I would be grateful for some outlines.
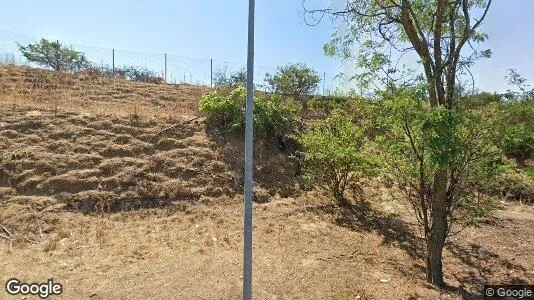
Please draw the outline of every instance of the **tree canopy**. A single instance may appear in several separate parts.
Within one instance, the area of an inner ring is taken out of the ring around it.
[[[320,81],[317,71],[301,63],[292,63],[278,67],[276,74],[266,74],[265,80],[267,84],[273,92],[282,94],[293,95],[309,95],[315,92]]]
[[[70,47],[64,46],[58,41],[52,42],[46,39],[41,39],[39,43],[29,44],[25,46],[18,44],[19,49],[28,61],[37,63],[47,68],[51,68],[55,71],[78,71],[89,65],[84,53],[76,51]]]
[[[304,0],[305,9],[317,24],[325,15],[329,15],[341,23],[331,41],[324,46],[325,53],[332,56],[337,55],[344,59],[355,58],[357,68],[365,69],[356,78],[368,83],[378,76],[382,79],[382,83],[392,83],[395,79],[406,80],[406,74],[399,75],[398,63],[404,54],[413,50],[419,57],[419,62],[422,66],[428,87],[430,101],[433,106],[440,105],[453,106],[457,76],[461,72],[469,73],[469,69],[478,58],[491,56],[491,50],[478,50],[474,45],[487,40],[487,35],[479,29],[489,10],[492,0],[370,0],[348,1],[343,7],[312,9],[307,8]],[[465,45],[469,45],[470,51],[467,55],[462,52]],[[355,45],[359,49],[354,53]]]

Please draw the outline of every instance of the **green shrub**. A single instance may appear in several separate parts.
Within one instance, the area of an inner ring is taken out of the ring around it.
[[[462,97],[458,103],[462,107],[471,109],[476,108],[483,108],[488,105],[492,103],[502,103],[502,96],[498,94],[494,93],[485,92],[481,92],[473,95]]]
[[[276,94],[271,94],[271,95],[260,97],[254,103],[254,131],[261,136],[265,136],[280,137],[292,130],[296,122],[295,117],[297,110],[296,106],[291,101]]]
[[[233,133],[243,131],[244,129],[244,122],[245,114],[244,109],[245,105],[246,91],[245,87],[239,87],[227,94],[220,90],[215,90],[204,94],[200,103],[200,111],[208,113],[208,118],[218,126],[225,127],[226,130]]]
[[[273,75],[268,73],[266,74],[265,81],[272,92],[281,94],[292,95],[310,95],[315,92],[320,81],[317,71],[303,64],[300,63],[296,64],[289,64],[278,68],[276,74]]]
[[[504,199],[520,201],[527,203],[534,203],[534,180],[530,174],[526,171],[511,167],[492,181],[487,184],[487,188],[490,193],[494,195],[497,195]]]
[[[274,94],[272,95],[257,95],[254,102],[254,134],[260,137],[269,137],[278,138],[283,136],[291,131],[295,124],[295,116],[297,112],[296,106],[290,100]],[[217,126],[223,128],[230,133],[242,133],[245,129],[245,119],[246,89],[243,87],[239,87],[231,91],[216,90],[205,94],[200,103],[200,110],[208,114],[208,119]]]
[[[528,158],[532,158],[534,155],[534,99],[525,99],[527,100],[515,101],[504,105],[498,120],[501,125],[501,131],[502,135],[501,146],[507,155],[517,158],[523,159]]]
[[[312,182],[319,184],[329,191],[332,195],[340,204],[345,205],[348,203],[344,196],[344,192],[350,183],[360,177],[368,176],[372,174],[373,167],[376,163],[372,155],[363,148],[366,148],[365,129],[361,126],[355,124],[351,119],[336,110],[331,116],[326,119],[314,123],[299,137],[299,141],[305,149],[304,160],[304,168],[305,176]]]
[[[350,101],[349,98],[342,97],[328,96],[314,96],[309,102],[309,106],[310,108],[328,113],[336,109],[343,109],[348,101]]]
[[[118,78],[147,83],[154,83],[158,84],[164,82],[163,78],[159,76],[154,72],[145,67],[127,66],[118,66],[114,68],[107,66],[100,67],[93,64],[85,67],[84,71],[88,74],[94,76],[108,78]]]

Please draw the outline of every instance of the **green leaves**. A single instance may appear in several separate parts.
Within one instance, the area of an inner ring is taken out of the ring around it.
[[[203,97],[200,103],[200,110],[207,113],[210,120],[217,126],[222,127],[229,133],[242,133],[245,129],[245,107],[246,91],[245,87],[239,87],[229,92],[218,90],[206,93]],[[255,97],[254,106],[254,131],[257,136],[264,137],[281,137],[293,128],[297,111],[297,107],[290,102],[283,99],[278,95],[264,95]]]
[[[525,99],[504,104],[499,111],[500,115],[497,121],[502,133],[501,138],[501,146],[507,154],[520,159],[530,158],[534,156],[534,100],[526,98]]]
[[[63,46],[58,42],[51,42],[45,39],[41,39],[40,43],[30,44],[26,46],[18,45],[19,49],[26,58],[29,61],[37,63],[45,67],[50,68],[56,71],[79,71],[88,65],[88,62],[83,53],[75,51],[71,48]]]
[[[308,130],[299,137],[299,141],[305,149],[304,166],[306,177],[311,181],[325,186],[337,200],[342,201],[343,197],[343,193],[350,182],[361,176],[367,176],[373,173],[373,166],[377,166],[376,158],[367,151],[367,146],[364,133],[365,131],[361,124],[356,124],[349,118],[338,111],[336,111],[328,118],[312,124]]]
[[[226,130],[233,133],[243,131],[244,129],[244,110],[246,94],[246,89],[243,87],[238,87],[228,94],[224,94],[223,92],[216,90],[205,94],[200,103],[200,111],[207,112],[209,115],[210,119],[220,126],[226,127]]]
[[[480,116],[468,109],[461,108],[449,110],[442,106],[431,107],[423,95],[414,89],[395,89],[384,94],[384,101],[377,106],[376,110],[378,129],[377,143],[382,150],[384,166],[384,175],[396,182],[413,206],[419,217],[420,224],[424,225],[423,212],[430,214],[434,199],[434,175],[438,172],[446,172],[446,187],[447,204],[451,211],[447,213],[450,222],[457,221],[469,226],[488,212],[488,202],[484,199],[478,199],[478,192],[483,190],[502,169],[501,151],[493,144],[494,129],[484,115]]]
[[[277,73],[273,75],[267,73],[265,80],[270,88],[275,93],[290,95],[309,95],[314,93],[320,81],[317,71],[303,64],[297,63],[299,64],[290,64],[278,68]]]
[[[457,156],[463,145],[459,131],[459,126],[462,120],[458,114],[442,107],[429,109],[423,116],[423,120],[421,128],[425,135],[424,142],[426,147],[429,151],[429,161],[439,167],[450,167],[455,161],[455,157]]]
[[[477,226],[479,220],[488,215],[496,205],[495,206],[495,201],[487,200],[470,196],[465,196],[458,199],[458,204],[457,221],[462,221],[465,225],[470,226]]]
[[[323,50],[326,56],[332,57],[336,56],[337,52],[336,44],[338,40],[334,39],[333,40],[327,43],[323,46]]]
[[[425,70],[426,81],[442,86],[429,86],[429,92],[447,87],[447,80],[455,80],[460,76],[464,76],[462,69],[471,67],[477,59],[491,57],[491,50],[480,51],[472,46],[473,51],[463,52],[462,47],[486,41],[489,36],[480,29],[490,4],[488,0],[453,1],[419,0],[390,1],[386,0],[350,0],[335,9],[322,10],[322,13],[330,14],[335,20],[335,33],[323,49],[328,56],[337,56],[349,64],[355,65],[352,78],[364,89],[375,86],[378,90],[394,81],[398,85],[412,82],[420,72],[409,72],[399,75],[403,69],[402,64],[408,64],[412,61],[422,64],[420,71]],[[403,55],[412,51],[416,56],[412,58]],[[442,82],[437,81],[437,78],[443,78]],[[450,71],[455,74],[447,76]]]

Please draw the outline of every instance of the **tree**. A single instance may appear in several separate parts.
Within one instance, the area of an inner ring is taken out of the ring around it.
[[[509,99],[525,99],[534,98],[534,88],[529,90],[530,85],[526,83],[528,81],[523,77],[514,69],[509,69],[509,75],[505,77],[508,79],[508,84],[512,86],[517,87],[520,91],[519,93],[508,89],[506,96]]]
[[[269,88],[275,93],[290,95],[309,95],[315,92],[320,81],[317,71],[301,63],[293,64],[290,63],[284,66],[278,67],[276,74],[272,75],[268,73],[266,75],[265,80]]]
[[[491,50],[479,51],[472,45],[486,40],[487,35],[479,29],[489,10],[492,0],[349,0],[341,8],[305,9],[319,23],[324,15],[329,15],[346,25],[344,30],[340,30],[324,48],[327,55],[338,55],[347,60],[355,58],[358,67],[366,70],[361,78],[386,77],[383,81],[386,85],[395,84],[394,76],[398,69],[394,61],[400,61],[404,53],[414,51],[419,59],[418,63],[422,66],[426,90],[430,108],[447,115],[455,106],[457,95],[457,77],[463,72],[468,72],[476,59],[491,56]],[[442,254],[448,232],[450,217],[451,197],[456,191],[451,190],[454,179],[452,170],[457,162],[451,161],[452,165],[440,163],[431,176],[432,182],[428,197],[431,209],[427,222],[429,226],[426,238],[427,248],[427,281],[443,287]],[[462,51],[466,44],[470,45],[471,52],[466,55]],[[354,58],[352,49],[355,44],[360,48]],[[398,53],[397,60],[389,53]],[[445,148],[440,155],[448,156]],[[437,137],[445,133],[436,130]]]
[[[55,71],[78,71],[84,68],[88,65],[88,61],[83,53],[76,51],[72,48],[61,45],[58,41],[52,42],[42,38],[41,41],[37,43],[24,46],[17,44],[19,49],[26,58],[29,61],[37,63],[47,68],[51,68]]]
[[[496,133],[493,124],[487,122],[485,115],[473,110],[449,110],[443,107],[432,108],[425,97],[411,89],[400,89],[384,93],[384,101],[378,104],[378,118],[374,123],[379,125],[379,137],[377,143],[383,151],[384,177],[395,181],[415,214],[420,226],[423,237],[427,244],[427,253],[431,253],[433,246],[431,236],[436,221],[435,210],[441,208],[436,205],[436,173],[441,169],[447,169],[447,186],[445,192],[445,216],[446,220],[445,237],[460,231],[467,226],[473,225],[493,207],[493,201],[481,195],[478,191],[485,189],[487,184],[502,170],[501,151],[492,141]],[[427,254],[427,265],[432,265],[432,256]],[[427,276],[431,279],[433,269],[427,268]]]

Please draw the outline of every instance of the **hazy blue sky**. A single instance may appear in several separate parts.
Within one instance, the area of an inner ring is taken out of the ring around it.
[[[67,1],[63,0],[26,0],[22,1],[4,1],[0,14],[0,29],[34,36],[58,39],[67,43],[158,53],[166,53],[195,58],[207,58],[240,63],[246,61],[246,49],[247,1],[158,0],[146,1],[118,0]],[[275,66],[289,62],[304,62],[332,75],[339,70],[339,60],[323,56],[322,45],[329,40],[333,25],[327,20],[315,27],[306,26],[303,21],[301,0],[256,0],[256,65]],[[534,85],[534,0],[495,0],[484,27],[490,38],[485,45],[493,50],[493,58],[479,63],[474,70],[477,86],[482,89],[503,91],[507,88],[504,78],[508,68],[515,68]],[[314,0],[311,2],[328,4],[329,0]]]

